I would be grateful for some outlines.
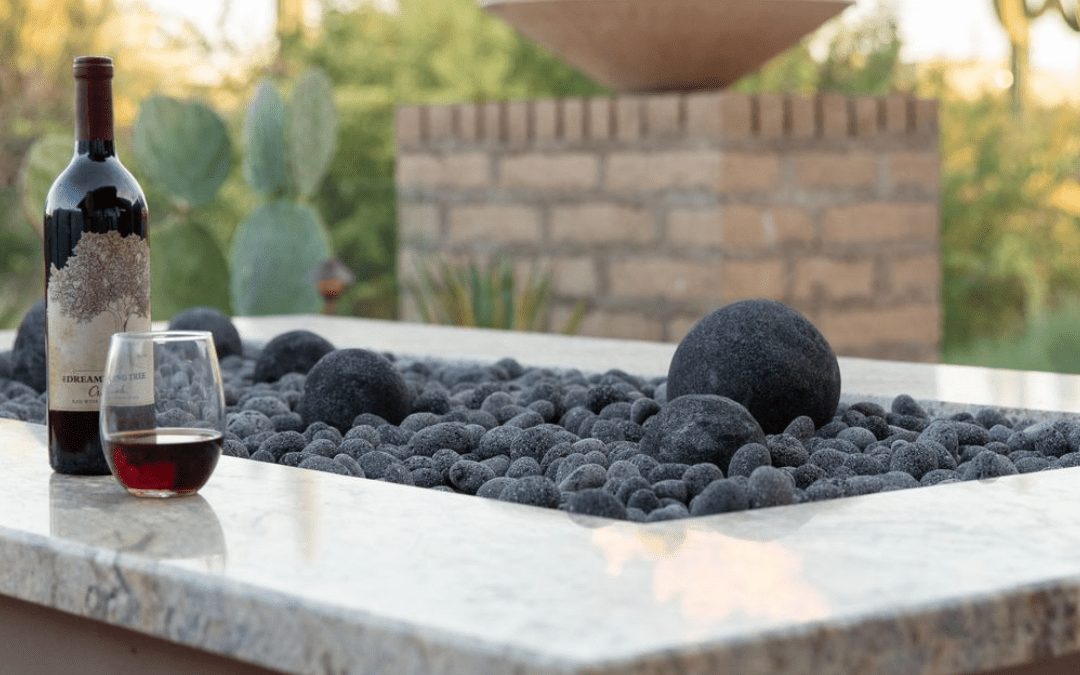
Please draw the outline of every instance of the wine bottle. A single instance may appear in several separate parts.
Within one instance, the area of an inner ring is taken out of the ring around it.
[[[49,459],[54,472],[94,476],[109,473],[99,434],[99,399],[101,382],[110,336],[117,331],[150,330],[150,280],[147,202],[139,184],[117,157],[114,140],[112,93],[113,61],[108,57],[84,56],[74,59],[75,105],[75,149],[73,159],[49,189],[44,216],[44,249],[47,326]]]

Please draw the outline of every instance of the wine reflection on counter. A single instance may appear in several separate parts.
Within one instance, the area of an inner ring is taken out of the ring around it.
[[[50,532],[52,536],[100,548],[172,563],[216,573],[224,572],[227,559],[227,547],[223,528],[210,503],[199,494],[171,500],[148,500],[132,498],[112,476],[89,478],[53,473],[50,478]]]

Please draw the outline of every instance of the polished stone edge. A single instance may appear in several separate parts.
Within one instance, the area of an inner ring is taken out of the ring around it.
[[[893,613],[814,621],[745,638],[677,645],[661,652],[645,652],[614,660],[574,662],[477,641],[474,635],[455,635],[307,600],[260,586],[252,586],[123,553],[111,552],[72,542],[0,528],[0,593],[257,665],[308,674],[376,672],[492,675],[513,672],[523,675],[656,675],[660,673],[741,673],[745,675],[841,675],[894,672],[922,675],[961,675],[1080,651],[1080,576],[1048,581]],[[619,620],[616,607],[609,619]]]
[[[393,673],[473,673],[489,675],[518,671],[527,663],[526,672],[542,675],[580,671],[575,667],[535,654],[479,642],[473,639],[308,600],[262,586],[248,585],[127,554],[108,551],[73,542],[0,528],[0,590],[4,595],[272,669],[308,674],[377,672],[387,668]]]

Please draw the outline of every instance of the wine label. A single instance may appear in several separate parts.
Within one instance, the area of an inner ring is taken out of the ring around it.
[[[63,268],[50,267],[47,288],[47,336],[49,408],[53,410],[90,411],[98,409],[109,340],[113,333],[124,331],[144,331],[150,329],[150,275],[148,241],[136,235],[122,236],[118,231],[104,233],[84,232]],[[153,403],[152,354],[142,364],[131,363],[128,394],[132,395],[132,405]]]

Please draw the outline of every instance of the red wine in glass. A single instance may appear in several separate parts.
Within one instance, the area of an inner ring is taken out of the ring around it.
[[[217,430],[192,428],[158,428],[151,430],[128,431],[116,433],[105,439],[105,450],[113,464],[117,478],[131,491],[144,496],[167,496],[194,493],[204,485],[212,474],[221,454],[224,436]]]

